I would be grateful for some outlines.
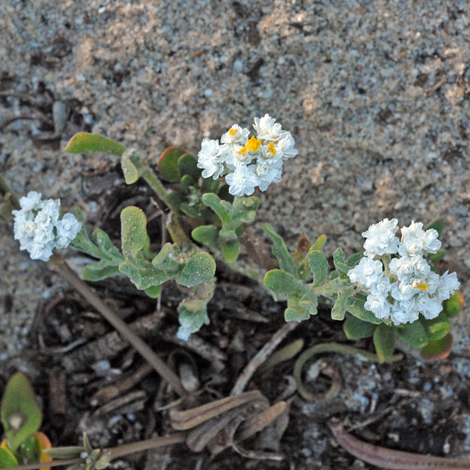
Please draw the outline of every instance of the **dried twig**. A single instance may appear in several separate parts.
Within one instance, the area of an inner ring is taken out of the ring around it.
[[[265,362],[267,358],[284,339],[291,332],[300,324],[296,322],[288,322],[277,331],[273,336],[250,361],[239,376],[231,392],[231,395],[236,395],[241,393],[257,369]]]
[[[345,431],[341,421],[337,419],[332,419],[329,424],[331,430],[338,443],[347,451],[359,459],[378,467],[391,470],[466,470],[470,469],[470,461],[466,461],[439,457],[421,455],[407,452],[392,450],[380,447],[361,441]]]

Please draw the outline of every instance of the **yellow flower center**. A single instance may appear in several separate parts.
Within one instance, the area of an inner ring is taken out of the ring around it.
[[[255,138],[257,137],[252,136],[248,141],[246,145],[246,148],[251,151],[254,152],[255,152],[258,150],[261,145],[261,141],[257,139]]]
[[[272,155],[276,155],[276,152],[275,147],[273,142],[271,142],[268,144],[268,148]]]
[[[428,290],[428,288],[427,284],[423,281],[418,281],[420,282],[414,281],[413,283],[413,287],[419,289],[423,291]]]
[[[238,131],[237,129],[231,128],[229,131],[229,135],[232,137],[236,135]]]

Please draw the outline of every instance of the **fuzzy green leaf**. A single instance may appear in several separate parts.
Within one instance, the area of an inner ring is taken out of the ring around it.
[[[437,317],[431,320],[422,319],[421,321],[426,331],[429,340],[437,340],[441,339],[446,336],[450,329],[450,324],[445,313],[446,312],[441,312]]]
[[[102,253],[107,255],[111,258],[117,258],[122,259],[123,257],[119,250],[114,246],[109,237],[103,230],[99,229],[95,229],[92,234],[92,239],[100,249]]]
[[[180,327],[177,334],[178,338],[182,339],[187,340],[191,334],[198,332],[204,324],[209,324],[210,322],[208,317],[206,308],[203,308],[197,311],[193,311],[186,308],[184,305],[180,304],[178,308],[179,316]]]
[[[464,305],[464,298],[461,292],[456,291],[451,297],[443,302],[443,308],[448,318],[452,318],[458,315],[462,309]]]
[[[197,161],[195,157],[188,153],[186,153],[178,158],[177,164],[178,170],[179,175],[181,179],[186,175],[188,175],[192,177],[194,181],[198,181],[201,176],[201,170],[197,166]]]
[[[328,262],[323,252],[314,250],[310,250],[307,256],[308,261],[310,268],[313,273],[314,277],[314,281],[313,286],[318,286],[322,284],[326,280],[328,272]]]
[[[416,321],[410,324],[406,324],[396,329],[398,336],[407,344],[415,348],[421,348],[425,346],[429,341],[427,333],[425,328],[420,321]]]
[[[192,287],[202,283],[207,283],[211,281],[215,273],[216,265],[214,259],[210,254],[203,252],[198,252],[192,256],[184,267],[181,273],[177,276],[176,281],[180,284],[187,287]]]
[[[446,336],[438,340],[430,341],[425,347],[421,349],[420,354],[423,359],[428,361],[439,360],[444,358],[448,356],[452,350],[454,343],[454,339],[452,334],[448,333]]]
[[[163,246],[158,254],[156,255],[152,261],[152,265],[159,270],[169,274],[177,274],[183,268],[183,264],[179,261],[178,256],[179,254],[177,245],[166,242]]]
[[[138,180],[140,176],[138,170],[132,161],[131,156],[136,151],[133,149],[125,150],[121,157],[121,166],[124,176],[126,184],[130,185],[134,183]]]
[[[1,419],[11,451],[15,452],[26,437],[39,429],[42,419],[42,413],[33,389],[25,374],[18,372],[11,377],[6,386],[1,403]]]
[[[230,240],[225,243],[220,248],[226,262],[230,263],[234,262],[237,258],[240,250],[240,243],[236,240]]]
[[[272,291],[276,300],[288,299],[288,296],[296,294],[301,295],[303,290],[303,286],[301,282],[293,276],[282,270],[275,269],[268,272],[265,276],[264,283],[267,288]]]
[[[295,308],[289,307],[285,310],[285,315],[284,315],[286,323],[287,322],[295,321],[298,322],[307,320],[310,318],[310,314],[308,310],[305,308],[299,306]]]
[[[347,304],[347,311],[362,321],[371,323],[377,325],[382,323],[383,321],[379,319],[371,312],[365,309],[364,305],[365,301],[362,299],[354,297],[349,297]]]
[[[218,229],[213,225],[208,225],[206,226],[201,226],[194,229],[191,234],[194,240],[198,242],[214,248],[217,246],[218,234]]]
[[[348,257],[346,262],[349,267],[352,268],[356,266],[360,261],[363,257],[363,252],[359,252],[361,253],[356,253]]]
[[[109,261],[103,260],[95,264],[89,264],[83,269],[82,276],[84,280],[95,282],[101,280],[120,274],[119,265],[123,262],[124,258],[116,265],[110,263]]]
[[[167,181],[172,182],[176,182],[180,181],[180,175],[178,169],[178,160],[182,155],[186,153],[184,149],[177,147],[173,146],[166,149],[161,155],[159,159],[158,165],[160,176]]]
[[[137,267],[129,261],[124,261],[119,267],[119,271],[128,276],[132,283],[140,290],[146,290],[152,287],[161,285],[168,280],[175,278],[173,274],[169,274],[155,268],[149,263],[149,267]]]
[[[308,311],[309,315],[316,315],[318,312],[317,308],[318,306],[318,298],[314,293],[309,290],[300,298],[299,305],[300,307],[304,308]]]
[[[375,330],[373,336],[373,340],[380,364],[389,361],[392,356],[395,349],[395,329],[393,326],[389,326],[382,323]]]
[[[121,226],[122,248],[123,253],[126,259],[135,259],[140,251],[149,246],[149,239],[146,228],[147,224],[147,219],[143,211],[136,207],[131,206],[124,209],[121,213]]]
[[[145,290],[145,293],[151,298],[156,298],[160,296],[162,290],[162,286],[160,285],[156,286],[153,286]]]
[[[87,133],[84,132],[75,134],[69,142],[64,151],[68,153],[102,152],[113,155],[120,156],[124,153],[125,147],[117,142],[97,134]]]
[[[282,237],[278,235],[272,226],[266,223],[263,227],[273,242],[272,252],[278,260],[280,269],[293,276],[296,278],[300,278],[294,261],[292,257],[289,253]]]
[[[376,325],[365,321],[363,321],[356,317],[352,315],[346,319],[343,325],[343,329],[347,338],[350,340],[356,340],[371,337],[377,327]]]
[[[352,291],[343,290],[339,291],[334,305],[331,311],[331,315],[332,319],[341,321],[344,319],[345,315],[348,305],[348,300]]]
[[[217,178],[215,181],[213,178],[203,178],[202,184],[202,188],[205,193],[215,193],[219,187],[220,182]]]
[[[181,179],[181,184],[183,191],[187,194],[191,193],[190,192],[190,187],[194,187],[196,183],[196,182],[192,176],[188,174],[185,174]]]

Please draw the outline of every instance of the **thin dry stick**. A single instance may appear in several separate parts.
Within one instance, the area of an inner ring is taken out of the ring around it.
[[[331,430],[338,443],[347,451],[357,458],[375,466],[385,469],[392,470],[466,470],[470,469],[470,461],[467,461],[415,454],[414,453],[392,450],[376,446],[357,439],[343,429],[342,422],[338,419],[332,419],[329,424]]]
[[[284,338],[298,326],[299,322],[288,322],[276,332],[273,336],[250,361],[239,376],[230,394],[235,395],[242,393],[245,387],[257,369],[259,367],[265,362],[267,358],[284,339]]]
[[[85,299],[93,305],[114,328],[142,355],[164,380],[168,381],[180,396],[188,395],[183,387],[179,378],[159,357],[142,339],[129,329],[128,325],[111,310],[93,291],[86,283],[79,278],[77,274],[73,271],[65,260],[57,255],[53,255],[50,262],[66,281],[70,283]]]

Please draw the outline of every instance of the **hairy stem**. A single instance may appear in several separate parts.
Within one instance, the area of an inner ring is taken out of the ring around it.
[[[49,263],[58,271],[60,275],[76,289],[90,304],[94,306],[113,327],[141,354],[162,378],[170,383],[175,391],[181,396],[187,395],[183,387],[179,378],[160,358],[142,339],[129,329],[128,325],[111,310],[77,274],[73,271],[65,260],[59,256],[54,254]]]

